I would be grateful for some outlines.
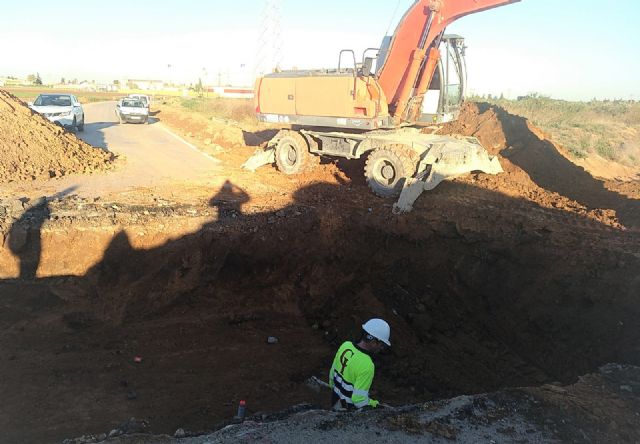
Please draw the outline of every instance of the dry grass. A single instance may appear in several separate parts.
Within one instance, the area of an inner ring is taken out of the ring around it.
[[[110,92],[89,92],[85,91],[69,90],[46,88],[1,88],[24,101],[33,101],[40,94],[71,94],[76,96],[81,103],[89,103],[114,100],[124,95],[123,94]]]
[[[470,98],[475,101],[486,101],[501,106],[509,112],[526,118],[549,134],[556,141],[563,145],[575,158],[584,158],[592,154],[597,154],[607,159],[634,166],[640,165],[640,103],[627,101],[608,101],[570,102],[542,97],[534,94],[518,100],[495,99],[480,97]]]
[[[251,100],[243,99],[209,98],[183,98],[181,99],[173,99],[181,106],[187,109],[198,113],[208,118],[216,118],[230,120],[242,124],[256,124],[256,118],[255,109]]]
[[[640,165],[640,103],[624,101],[607,101],[573,102],[552,99],[535,95],[531,95],[521,100],[491,99],[480,97],[471,97],[475,101],[487,101],[505,108],[508,112],[525,117],[549,134],[553,140],[561,144],[576,158],[585,158],[593,154],[628,165],[635,166]],[[176,105],[209,118],[226,119],[245,125],[256,125],[256,120],[254,107],[252,100],[217,98],[178,98],[166,97],[166,102]]]

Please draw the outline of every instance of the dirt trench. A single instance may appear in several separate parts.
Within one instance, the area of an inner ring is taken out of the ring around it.
[[[200,212],[209,216],[197,231],[148,248],[130,233],[162,231],[188,216],[175,214],[150,217],[146,208],[119,208],[121,212],[137,215],[125,232],[110,223],[65,223],[64,217],[37,229],[38,243],[23,245],[17,256],[30,259],[29,248],[41,248],[39,277],[34,280],[6,279],[0,281],[4,307],[0,319],[0,372],[6,382],[1,388],[0,426],[14,440],[52,442],[69,436],[106,431],[130,417],[145,418],[154,432],[172,432],[179,427],[204,431],[233,416],[238,400],[247,399],[251,411],[273,411],[302,401],[327,405],[327,396],[309,390],[304,381],[311,375],[323,376],[340,341],[358,336],[360,323],[373,315],[387,319],[392,327],[392,349],[377,358],[374,396],[387,402],[402,404],[508,387],[572,381],[607,362],[640,364],[638,305],[640,261],[637,236],[564,212],[461,183],[447,184],[420,203],[424,207],[407,216],[391,216],[389,212],[339,204],[343,187],[315,183],[297,192],[293,203],[285,208],[264,211],[232,198],[215,198]],[[74,277],[46,272],[56,264],[69,268],[74,261],[88,268]],[[278,344],[267,344],[269,335],[278,338]],[[98,250],[99,261],[90,263]]]

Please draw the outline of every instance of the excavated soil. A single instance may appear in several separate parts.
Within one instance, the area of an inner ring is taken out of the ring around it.
[[[50,122],[42,116],[32,111],[20,100],[8,92],[0,90],[0,183],[4,183],[65,176],[71,174],[102,172],[110,168],[114,159],[113,154],[95,148],[78,139],[75,135]]]
[[[563,147],[554,142],[541,130],[522,117],[510,114],[500,107],[484,103],[466,103],[459,120],[444,126],[439,132],[443,134],[457,134],[477,137],[486,149],[493,155],[499,155],[505,173],[497,176],[483,176],[460,181],[481,181],[480,186],[512,196],[529,200],[548,208],[555,208],[582,215],[613,227],[635,229],[640,228],[640,182],[625,182],[595,178],[583,168],[576,165],[569,160]]]
[[[563,159],[560,149],[524,121],[483,104],[469,106],[458,130],[477,137],[500,158],[507,173],[500,176],[473,175],[443,184],[417,200],[413,214],[393,216],[390,202],[377,199],[367,191],[358,164],[326,163],[302,180],[279,179],[280,191],[290,186],[288,204],[274,205],[273,196],[251,194],[253,181],[274,177],[270,169],[255,176],[240,175],[197,206],[172,202],[138,205],[67,198],[58,201],[0,202],[0,225],[3,231],[0,289],[3,307],[0,313],[0,370],[5,382],[0,388],[0,427],[11,442],[55,442],[65,437],[108,431],[130,417],[143,418],[150,431],[172,433],[179,427],[205,431],[233,416],[239,399],[246,399],[251,413],[272,411],[305,401],[328,407],[326,396],[311,391],[305,382],[310,375],[325,376],[334,351],[342,340],[357,336],[361,322],[374,315],[386,318],[392,326],[392,348],[378,357],[374,396],[388,403],[402,404],[518,386],[536,386],[553,382],[570,383],[608,362],[639,365],[640,246],[637,184],[618,185],[595,179]],[[238,166],[233,149],[223,158],[232,169]]]

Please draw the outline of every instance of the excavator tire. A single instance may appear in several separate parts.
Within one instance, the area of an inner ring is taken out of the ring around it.
[[[390,198],[399,196],[402,190],[407,177],[412,177],[415,175],[419,159],[418,154],[414,151],[407,147],[402,145],[389,145],[375,150],[369,155],[365,165],[365,169],[364,173],[368,185],[375,195],[385,198]]]
[[[318,156],[310,153],[308,144],[306,140],[301,134],[294,131],[286,131],[279,139],[276,145],[275,152],[275,159],[278,170],[288,175],[294,175],[303,173],[310,170],[317,164],[319,160]]]

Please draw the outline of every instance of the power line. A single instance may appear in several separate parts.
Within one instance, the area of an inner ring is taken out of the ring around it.
[[[403,0],[398,0],[398,1],[395,8],[393,13],[391,16],[389,24],[386,31],[384,35],[387,36],[389,35],[389,31],[395,20],[396,15],[398,11]]]
[[[262,16],[261,29],[258,41],[258,54],[256,58],[255,73],[256,77],[262,75],[281,69],[283,40],[282,35],[282,0],[265,0],[265,5]]]

